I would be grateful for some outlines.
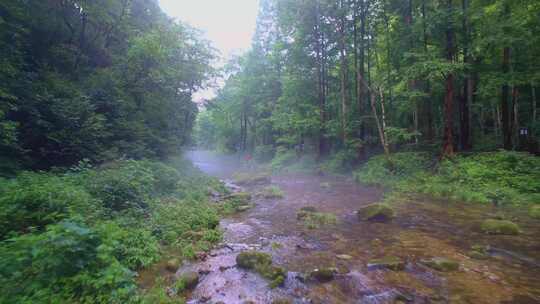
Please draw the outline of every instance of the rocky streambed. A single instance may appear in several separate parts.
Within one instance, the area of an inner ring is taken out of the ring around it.
[[[260,172],[245,173],[242,186],[233,182],[232,173],[240,168],[230,160],[224,161],[210,155],[201,158],[200,153],[194,161],[200,164],[202,169],[225,180],[233,192],[246,192],[251,194],[250,208],[245,208],[223,220],[220,225],[224,232],[223,243],[196,261],[182,265],[175,274],[180,279],[189,274],[197,274],[197,282],[186,295],[189,303],[525,303],[540,303],[540,241],[537,236],[540,231],[540,223],[518,212],[489,206],[455,204],[431,201],[420,197],[404,197],[393,200],[390,212],[382,205],[374,209],[372,204],[381,200],[383,194],[380,189],[359,185],[345,177],[332,177],[298,174],[275,175],[270,178],[261,178]],[[510,221],[519,227],[517,234],[485,231],[485,220]],[[252,263],[239,260],[239,254],[256,253]],[[249,182],[249,174],[258,175],[257,182]],[[263,195],[269,192],[282,192],[277,195]],[[271,184],[275,190],[267,190]]]

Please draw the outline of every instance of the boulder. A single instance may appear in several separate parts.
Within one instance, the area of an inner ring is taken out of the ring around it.
[[[516,235],[520,233],[519,226],[512,222],[507,220],[488,219],[484,221],[481,225],[481,230],[488,234],[511,235]]]
[[[320,282],[328,282],[334,279],[336,272],[337,274],[337,269],[329,267],[325,267],[327,268],[319,268],[314,270],[310,273],[310,277]]]
[[[536,204],[538,205],[532,206],[529,210],[529,214],[532,218],[539,219],[540,219],[540,204]]]
[[[455,271],[459,269],[459,263],[456,261],[449,259],[441,257],[435,257],[430,259],[424,260],[422,260],[421,263],[422,264],[438,271],[445,272]]]
[[[179,268],[181,264],[181,263],[180,259],[175,258],[171,258],[173,259],[168,260],[166,264],[166,269],[171,272],[176,272]]]
[[[357,215],[360,220],[366,221],[377,221],[384,222],[390,220],[395,217],[395,212],[391,207],[386,204],[378,203],[369,205],[363,207],[357,211]]]
[[[175,285],[176,285],[177,292],[180,292],[186,290],[192,290],[198,285],[199,281],[199,274],[196,272],[190,271],[192,272],[187,272],[180,275]]]

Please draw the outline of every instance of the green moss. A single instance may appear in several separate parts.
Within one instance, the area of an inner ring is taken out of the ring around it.
[[[390,256],[386,257],[384,257],[380,259],[374,259],[369,261],[367,265],[368,269],[381,269],[379,268],[389,269],[395,271],[399,271],[404,270],[405,266],[405,262],[400,259],[401,258]]]
[[[516,235],[520,233],[519,226],[511,221],[505,220],[501,220],[489,219],[484,221],[481,225],[482,231],[488,234],[512,235]]]
[[[312,229],[316,229],[322,226],[329,225],[337,223],[337,218],[335,214],[330,213],[316,212],[316,208],[312,207],[303,207],[298,211],[297,215],[297,219],[302,221],[307,228]]]
[[[268,199],[278,198],[282,198],[284,197],[284,193],[279,187],[275,186],[267,186],[269,187],[265,187],[260,193],[261,196]]]
[[[242,212],[247,210],[253,207],[251,203],[252,195],[246,192],[238,192],[229,195],[223,199],[223,203],[221,204],[220,209],[221,213],[225,215],[232,214],[238,212]]]
[[[253,270],[270,281],[270,287],[273,288],[283,285],[286,277],[286,272],[284,268],[278,267],[272,265],[272,259],[270,255],[266,253],[255,251],[246,251],[238,254],[236,258],[236,262],[239,267],[245,269]]]
[[[394,211],[388,204],[377,203],[366,206],[362,208],[357,211],[357,215],[360,220],[377,221],[386,221],[390,220],[395,217]]]
[[[534,205],[536,206],[532,206],[529,210],[529,214],[532,218],[539,219],[540,219],[540,205]]]
[[[422,264],[438,271],[445,272],[455,271],[459,269],[459,263],[453,260],[441,257],[435,257],[430,259],[421,261]]]

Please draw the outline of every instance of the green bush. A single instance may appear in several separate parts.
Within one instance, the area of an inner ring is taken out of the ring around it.
[[[272,158],[271,166],[273,170],[280,170],[285,169],[289,166],[293,165],[298,159],[297,153],[293,150],[288,150],[280,146],[277,150],[275,155],[273,159]]]
[[[404,179],[420,174],[425,173],[432,163],[430,155],[426,153],[411,152],[392,153],[388,158],[384,155],[378,155],[370,158],[366,164],[354,172],[353,174],[356,180],[360,182],[372,185],[393,186]]]
[[[5,181],[0,192],[0,240],[10,236],[36,231],[42,231],[49,224],[53,224],[70,217],[83,214],[86,220],[90,222],[100,214],[99,201],[94,198],[83,188],[72,183],[70,179],[45,173],[34,173],[26,172],[19,175],[14,179]]]
[[[88,170],[80,176],[80,183],[94,196],[102,201],[105,207],[114,211],[121,211],[130,208],[139,208],[144,209],[148,206],[146,202],[155,191],[155,184],[156,180],[150,168],[148,168],[147,163],[130,160],[126,160],[111,164],[107,168],[100,170]]]
[[[540,201],[540,159],[527,153],[501,151],[474,154],[470,156],[459,156],[452,159],[443,161],[435,175],[428,175],[421,178],[415,183],[415,191],[431,194],[437,197],[445,198],[453,200],[485,203],[490,202],[501,204],[511,204],[534,203]]]
[[[322,171],[332,173],[343,173],[351,169],[351,163],[356,157],[356,153],[352,150],[343,150],[334,154],[329,158],[322,163],[320,167]]]
[[[221,232],[216,229],[219,223],[217,207],[208,203],[209,189],[226,192],[225,188],[218,180],[209,178],[185,160],[174,160],[171,165],[156,162],[125,160],[108,164],[100,168],[93,168],[84,161],[67,172],[59,170],[57,174],[47,173],[23,173],[10,180],[2,180],[0,187],[0,231],[1,235],[0,252],[0,303],[127,303],[147,300],[138,293],[132,272],[155,263],[161,258],[162,246],[177,246],[184,257],[193,257],[198,251],[211,249],[211,245],[221,240]]]
[[[39,234],[28,234],[5,241],[0,248],[0,303],[126,303],[134,295],[136,288],[132,273],[117,260],[114,253],[117,241],[109,234],[107,228],[99,233],[84,225],[71,222],[62,222],[48,226],[46,232]]]

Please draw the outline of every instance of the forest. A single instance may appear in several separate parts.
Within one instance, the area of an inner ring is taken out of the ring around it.
[[[228,65],[226,83],[215,99],[208,102],[207,110],[200,115],[199,145],[229,151],[252,151],[263,158],[274,154],[277,147],[288,150],[299,148],[321,160],[330,157],[352,160],[364,160],[378,151],[423,150],[434,152],[444,157],[460,152],[491,151],[498,149],[538,152],[539,129],[537,103],[539,40],[538,31],[540,26],[538,1],[452,1],[370,1],[358,0],[322,1],[262,1],[252,48],[249,52],[232,60]]]
[[[536,0],[260,0],[250,48],[227,58],[203,30],[170,16],[161,0],[1,0],[0,9],[0,303],[134,303],[141,304],[258,303],[291,304],[375,303],[379,304],[432,303],[540,303],[540,118],[537,110],[540,79],[540,2]],[[215,95],[201,100],[200,93],[215,89]],[[187,8],[190,1],[178,2],[178,9]],[[241,3],[229,3],[241,12]]]

